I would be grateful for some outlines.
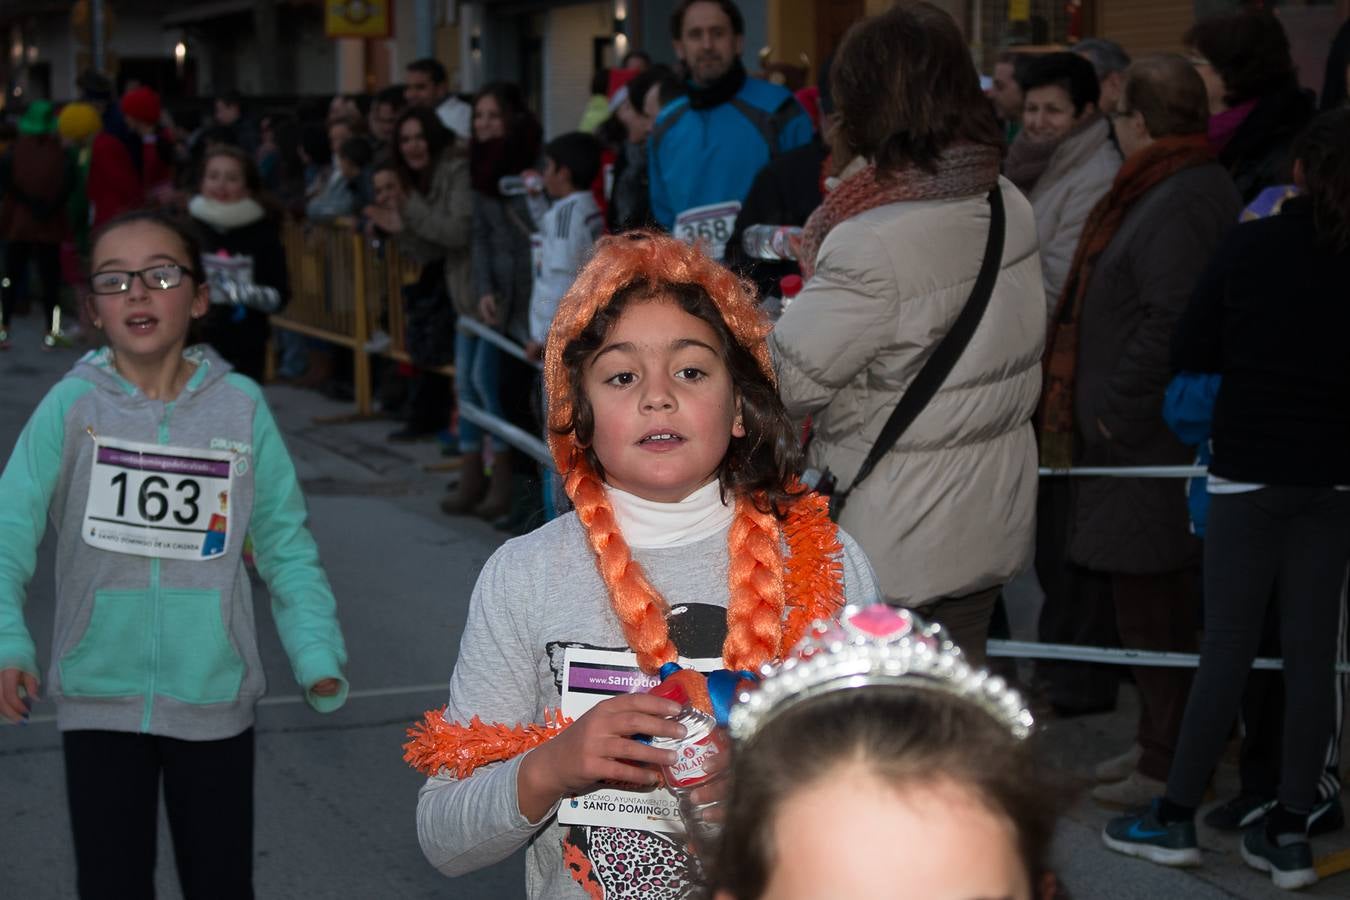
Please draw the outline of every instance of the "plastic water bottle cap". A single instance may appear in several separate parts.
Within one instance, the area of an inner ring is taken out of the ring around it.
[[[803,287],[803,281],[800,275],[785,275],[780,281],[780,289],[781,293],[784,298],[792,298],[799,294]]]
[[[672,700],[683,705],[689,704],[689,698],[683,687],[673,680],[667,680],[650,689],[649,694]]]

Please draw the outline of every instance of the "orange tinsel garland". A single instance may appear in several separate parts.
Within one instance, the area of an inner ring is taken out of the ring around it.
[[[411,740],[403,745],[405,761],[415,769],[429,776],[447,768],[457,779],[464,779],[481,766],[515,757],[545,742],[571,723],[572,719],[563,717],[559,711],[546,710],[544,725],[531,723],[510,726],[499,723],[484,723],[476,714],[467,726],[444,719],[445,707],[427,712],[421,722],[408,729],[407,734]]]
[[[788,612],[777,656],[789,652],[802,638],[811,624],[817,620],[834,618],[844,606],[843,564],[840,559],[842,548],[835,523],[829,519],[829,500],[813,491],[799,496],[782,528],[788,551],[783,578]]]

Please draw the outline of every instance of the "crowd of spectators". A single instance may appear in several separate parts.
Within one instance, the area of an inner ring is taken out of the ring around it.
[[[976,662],[1008,603],[1004,588],[1031,569],[1044,592],[1038,635],[1046,642],[1204,653],[1198,680],[1185,669],[1135,668],[1141,703],[1134,745],[1098,768],[1100,802],[1128,808],[1165,795],[1161,827],[1191,817],[1240,700],[1239,674],[1259,649],[1309,661],[1289,675],[1301,702],[1286,705],[1275,673],[1250,680],[1242,791],[1210,824],[1235,827],[1272,808],[1271,846],[1312,823],[1341,827],[1335,661],[1350,535],[1350,358],[1325,338],[1345,334],[1346,186],[1347,27],[1333,41],[1320,100],[1300,85],[1285,30],[1271,12],[1228,13],[1200,20],[1183,35],[1186,54],[1131,58],[1110,40],[1091,39],[1056,53],[1003,52],[984,92],[955,22],[930,5],[892,11],[858,25],[809,91],[798,94],[744,69],[744,19],[732,0],[684,0],[671,17],[672,67],[638,51],[599,73],[579,127],[547,136],[519,85],[499,81],[461,97],[435,59],[410,63],[403,85],[288,112],[257,111],[239,94],[221,95],[200,128],[178,128],[147,86],[115,93],[105,78],[82,78],[83,99],[58,110],[41,100],[28,104],[0,164],[3,347],[18,297],[42,299],[48,347],[69,339],[53,321],[63,279],[74,285],[85,227],[145,205],[181,207],[204,240],[213,304],[203,335],[241,372],[262,380],[273,337],[279,376],[312,386],[331,385],[344,369],[333,348],[268,326],[291,292],[279,231],[285,219],[347,223],[421,267],[403,295],[408,363],[383,368],[382,404],[402,421],[390,440],[441,439],[460,470],[442,509],[523,533],[555,510],[556,494],[531,458],[456,411],[469,408],[542,436],[538,367],[552,312],[601,230],[665,229],[753,279],[762,297],[799,270],[807,282],[769,340],[787,410],[812,423],[809,463],[850,483],[898,402],[975,291],[992,222],[1002,228],[992,298],[953,370],[840,517],[873,561],[886,599],[941,621]],[[1213,533],[1202,543],[1182,481],[1156,478],[1037,479],[1037,467],[1185,465],[1212,455]],[[1118,679],[1102,667],[1060,662],[1038,666],[1036,687],[1047,707],[1069,716],[1114,708]],[[804,227],[798,259],[766,263],[745,253],[740,236],[758,224]],[[1174,396],[1204,374],[1210,395],[1200,439],[1172,415]],[[520,348],[519,358],[455,320],[471,320]],[[31,263],[41,288],[26,288]]]

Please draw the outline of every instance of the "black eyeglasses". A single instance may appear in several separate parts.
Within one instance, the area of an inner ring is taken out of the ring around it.
[[[164,263],[136,271],[118,271],[110,270],[94,273],[89,280],[89,286],[92,293],[106,295],[126,292],[130,290],[134,278],[139,278],[148,290],[168,290],[180,285],[185,273],[182,267],[173,263]]]

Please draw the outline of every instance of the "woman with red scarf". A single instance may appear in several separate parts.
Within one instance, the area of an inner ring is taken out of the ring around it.
[[[1032,416],[1039,385],[1045,304],[1033,211],[1012,182],[999,177],[1003,135],[981,90],[960,30],[948,13],[923,2],[866,20],[850,30],[829,73],[838,115],[835,161],[847,163],[833,189],[806,223],[800,260],[807,286],[783,315],[770,338],[784,403],[793,417],[813,416],[810,465],[834,473],[840,489],[851,484],[890,416],[941,339],[950,332],[973,292],[991,233],[993,196],[1002,197],[1007,229],[987,309],[944,383],[850,499],[839,520],[872,559],[888,603],[922,610],[947,628],[975,665],[982,665],[988,629],[1000,588],[1031,563],[1037,487]]]
[[[1230,177],[1216,160],[1207,140],[1208,105],[1201,77],[1180,56],[1156,56],[1132,64],[1118,108],[1110,114],[1125,160],[1109,192],[1090,212],[1050,325],[1045,364],[1045,386],[1039,413],[1042,465],[1130,467],[1187,464],[1193,455],[1169,430],[1162,416],[1164,392],[1172,375],[1169,349],[1175,327],[1202,270],[1225,232],[1236,222],[1242,203]],[[1067,522],[1064,551],[1071,564],[1107,576],[1122,646],[1135,650],[1194,652],[1199,624],[1199,544],[1189,532],[1184,482],[1166,479],[1105,477],[1072,479],[1055,494],[1053,485],[1043,489],[1042,514]],[[1132,669],[1141,700],[1135,747],[1099,768],[1114,771],[1119,779],[1094,789],[1094,800],[1120,808],[1144,804],[1161,792],[1172,758],[1191,680],[1190,670],[1138,667]]]

